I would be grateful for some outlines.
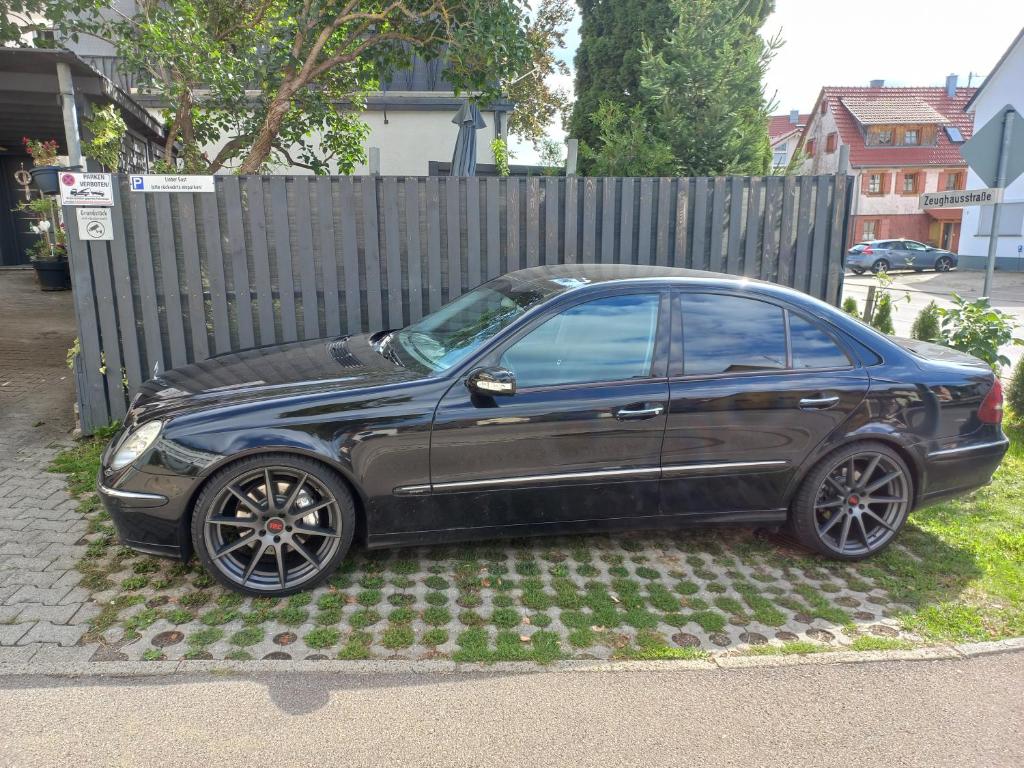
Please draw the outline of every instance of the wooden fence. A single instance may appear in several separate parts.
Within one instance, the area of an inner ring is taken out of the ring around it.
[[[82,427],[86,433],[123,416],[130,398],[152,373],[254,346],[406,325],[493,276],[532,265],[583,262],[657,264],[712,270],[779,282],[836,304],[839,300],[850,185],[847,176],[676,178],[524,178],[217,176],[215,193],[131,193],[123,176],[115,186],[112,241],[86,243],[79,239],[73,210],[65,209],[81,350],[76,376]]]

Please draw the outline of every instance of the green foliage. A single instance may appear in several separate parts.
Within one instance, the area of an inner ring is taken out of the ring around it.
[[[859,318],[860,314],[856,299],[851,296],[844,299],[842,306],[843,311],[852,316]]]
[[[115,104],[109,104],[94,110],[93,115],[84,122],[84,126],[91,138],[81,142],[84,154],[100,163],[106,171],[116,172],[121,169],[121,153],[122,143],[127,130],[126,124]]]
[[[543,174],[552,176],[559,175],[565,164],[565,148],[563,144],[550,138],[544,138],[539,141],[539,162],[544,168]]]
[[[1011,415],[1014,421],[1020,423],[1024,423],[1024,357],[1017,364],[1015,368],[1006,393],[1006,402],[1011,411]]]
[[[495,164],[498,175],[502,177],[506,177],[510,175],[509,161],[510,155],[506,141],[501,138],[496,138],[491,141],[490,146],[495,159]]]
[[[871,321],[871,325],[878,330],[889,335],[896,333],[893,323],[893,301],[891,295],[887,292],[881,292],[878,297]]]
[[[972,355],[986,362],[997,372],[1003,367],[1010,364],[1009,358],[999,352],[1000,347],[1008,344],[1023,345],[1024,341],[1013,336],[1014,332],[1019,326],[1010,315],[992,307],[988,298],[983,297],[970,302],[955,292],[953,296],[954,307],[937,309],[941,319],[941,331],[942,341],[945,345]]]
[[[662,176],[675,174],[675,161],[670,146],[653,136],[642,106],[625,107],[613,101],[603,101],[598,107],[591,119],[594,126],[594,145],[581,140],[579,152],[581,160],[591,176]]]
[[[940,339],[940,315],[938,306],[933,300],[920,311],[911,328],[911,337],[923,341],[934,342]]]

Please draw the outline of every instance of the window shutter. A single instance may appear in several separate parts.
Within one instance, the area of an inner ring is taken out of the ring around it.
[[[949,175],[947,171],[940,171],[938,175],[937,187],[937,191],[942,191],[946,190],[947,179]],[[922,189],[922,192],[927,191]]]
[[[870,190],[870,181],[872,174],[869,172],[864,172],[861,177],[861,194],[869,194]]]
[[[887,172],[881,174],[881,190],[882,194],[889,194],[891,190],[892,174]]]
[[[894,190],[896,194],[903,194],[904,190],[903,183],[904,185],[904,178],[906,174],[902,171],[895,172],[894,185]]]

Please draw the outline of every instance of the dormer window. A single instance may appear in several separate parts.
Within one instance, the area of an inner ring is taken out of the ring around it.
[[[887,146],[892,145],[893,139],[893,133],[892,129],[880,129],[877,133],[877,145]]]
[[[906,129],[904,132],[903,141],[904,145],[915,146],[920,144],[920,132],[916,129]]]

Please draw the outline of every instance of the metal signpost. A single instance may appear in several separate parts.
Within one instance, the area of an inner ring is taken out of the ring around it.
[[[983,181],[1000,192],[1024,172],[1024,118],[1010,105],[1006,105],[961,147],[961,154],[968,164]],[[997,252],[999,228],[1002,206],[998,201],[994,206],[989,239],[987,264],[983,292],[983,296],[990,297]],[[1015,124],[1020,124],[1021,128],[1017,130],[1015,139]]]

